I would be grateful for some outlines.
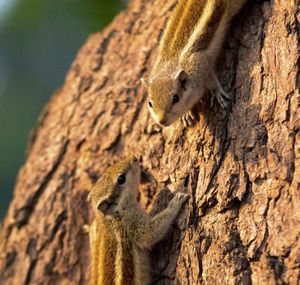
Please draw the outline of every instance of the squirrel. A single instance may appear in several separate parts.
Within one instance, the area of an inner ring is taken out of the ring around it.
[[[188,194],[182,193],[176,193],[167,208],[151,218],[140,206],[137,199],[140,176],[140,166],[137,159],[132,155],[130,155],[107,169],[97,182],[88,195],[88,199],[95,214],[95,217],[89,229],[90,244],[92,256],[92,270],[91,274],[92,284],[97,285],[145,285],[150,284],[150,270],[147,250],[149,249],[166,235],[183,204],[188,199]]]
[[[156,122],[163,126],[169,126],[177,119],[181,117],[185,126],[190,126],[194,125],[196,118],[192,111],[195,104],[202,100],[207,90],[212,94],[211,103],[216,98],[222,108],[226,108],[230,98],[223,89],[219,81],[214,68],[216,61],[221,49],[230,21],[241,9],[247,0],[178,0],[176,7],[167,23],[165,30],[159,44],[158,55],[151,72],[149,80],[142,78],[142,83],[148,91],[149,97],[148,105],[152,116]]]

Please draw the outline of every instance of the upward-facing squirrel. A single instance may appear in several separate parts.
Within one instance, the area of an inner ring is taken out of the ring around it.
[[[139,205],[137,199],[140,176],[140,167],[136,158],[131,155],[112,166],[105,172],[92,189],[88,197],[88,199],[95,213],[95,217],[89,229],[90,243],[92,255],[92,284],[97,285],[148,285],[150,282],[150,271],[148,259],[147,250],[164,237],[182,206],[189,196],[183,193],[177,193],[171,201],[168,207],[153,217],[150,217]]]
[[[142,79],[142,82],[147,89],[149,94],[149,109],[155,121],[160,124],[166,126],[170,125],[177,119],[183,116],[183,120],[185,124],[189,125],[193,124],[194,117],[191,111],[194,105],[202,99],[206,91],[209,90],[213,97],[220,103],[221,107],[226,108],[228,97],[221,85],[215,72],[214,67],[230,22],[234,15],[237,14],[247,0],[179,0],[176,7],[169,20],[159,46],[158,56],[150,75],[150,80]]]

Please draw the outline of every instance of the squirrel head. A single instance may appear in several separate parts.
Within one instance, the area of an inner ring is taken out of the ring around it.
[[[174,75],[167,74],[165,75],[160,74],[160,75],[149,81],[143,78],[141,81],[145,88],[147,89],[149,96],[148,104],[150,112],[154,120],[159,124],[164,126],[168,126],[172,124],[175,120],[179,118],[191,109],[198,99],[194,100],[193,91],[190,85],[188,75],[182,68]]]
[[[88,200],[91,204],[95,212],[100,212],[107,216],[112,216],[117,213],[122,203],[126,197],[130,196],[130,199],[136,199],[138,192],[138,188],[140,180],[140,167],[137,159],[132,154],[117,163],[109,167],[99,179],[95,185],[92,189],[88,197]]]

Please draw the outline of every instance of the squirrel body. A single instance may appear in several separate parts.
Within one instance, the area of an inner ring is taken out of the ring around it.
[[[158,56],[151,72],[149,80],[142,79],[142,82],[147,89],[149,94],[149,109],[152,116],[156,122],[162,125],[167,126],[171,124],[177,119],[183,116],[190,116],[190,111],[204,96],[208,89],[218,101],[223,108],[226,108],[228,96],[224,91],[220,83],[214,70],[215,65],[231,20],[240,10],[247,0],[179,0],[175,9],[170,17],[159,45]],[[189,125],[189,120],[185,120]]]
[[[137,199],[140,174],[140,167],[137,159],[133,156],[129,156],[116,164],[108,168],[92,189],[89,195],[88,199],[95,213],[95,217],[89,229],[90,243],[92,258],[92,285],[145,285],[150,284],[150,272],[148,256],[148,250],[156,243],[164,237],[188,196],[182,193],[177,193],[171,201],[168,207],[152,218],[139,206]]]

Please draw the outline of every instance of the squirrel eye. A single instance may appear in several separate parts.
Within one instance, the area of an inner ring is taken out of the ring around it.
[[[153,108],[152,102],[150,101],[149,100],[148,104],[150,108]]]
[[[126,181],[126,176],[123,174],[119,176],[117,182],[120,186],[121,185],[125,183]]]
[[[175,104],[179,102],[179,97],[176,93],[175,95],[173,95],[172,99],[172,103]]]

